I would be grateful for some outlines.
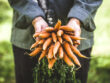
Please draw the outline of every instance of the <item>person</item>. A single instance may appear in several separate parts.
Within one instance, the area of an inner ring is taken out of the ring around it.
[[[33,38],[33,34],[37,32],[39,32],[43,30],[48,26],[53,26],[57,21],[59,18],[62,22],[62,25],[66,25],[71,27],[75,29],[75,36],[80,36],[84,38],[86,38],[86,40],[77,41],[78,43],[82,42],[81,43],[79,46],[77,45],[79,50],[80,50],[82,54],[87,55],[85,56],[90,57],[90,55],[94,41],[93,38],[94,38],[94,34],[93,34],[96,27],[94,22],[94,18],[98,9],[102,2],[102,0],[8,0],[10,4],[13,9],[13,24],[12,28],[11,41],[13,49],[15,65],[15,67],[16,83],[33,83],[33,75],[32,77],[33,70],[32,70],[35,66],[36,60],[35,58],[31,58],[28,56],[24,55],[25,52],[30,52],[29,48],[35,41]],[[89,68],[89,64],[90,60],[86,61],[84,60],[80,60],[81,64],[82,62],[82,66],[76,73],[76,78],[80,79],[81,81],[81,83],[87,83],[88,72]]]

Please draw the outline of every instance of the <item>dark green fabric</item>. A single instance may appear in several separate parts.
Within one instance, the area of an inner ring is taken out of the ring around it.
[[[89,48],[93,45],[93,32],[95,29],[96,28],[93,20],[95,15],[98,8],[102,2],[102,0],[48,0],[48,3],[49,7],[55,11],[57,17],[62,20],[64,24],[66,24],[68,19],[72,17],[74,17],[80,20],[82,24],[81,26],[82,32],[81,37],[88,38],[85,40],[81,40],[81,44],[78,48],[81,50],[83,50]],[[11,6],[13,9],[13,25],[11,39],[12,44],[14,44],[14,45],[25,49],[29,49],[31,45],[31,44],[35,42],[32,36],[34,32],[34,30],[31,23],[32,23],[32,21],[35,17],[42,16],[44,18],[45,18],[45,14],[40,6],[39,6],[37,1],[35,0],[9,0],[9,2]]]

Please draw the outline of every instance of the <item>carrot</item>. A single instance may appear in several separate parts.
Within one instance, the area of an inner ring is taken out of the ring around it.
[[[72,39],[71,39],[69,35],[65,34],[64,33],[63,38],[71,44],[73,45]]]
[[[52,34],[45,32],[47,33],[43,33],[39,34],[39,37],[42,38],[47,38]]]
[[[38,37],[40,33],[41,32],[37,32],[32,36],[34,37]]]
[[[72,51],[80,57],[85,58],[89,58],[81,54],[79,50],[74,46],[71,45],[70,48],[71,46]]]
[[[48,38],[48,40],[47,38],[43,45],[43,50],[46,50],[47,48],[51,43],[52,42],[52,38]]]
[[[53,48],[53,52],[54,56],[56,55],[60,46],[60,42],[58,41],[57,41],[54,46]]]
[[[55,31],[56,30],[52,27],[48,27],[44,29],[46,30],[44,31],[51,32]]]
[[[48,60],[49,64],[48,62],[48,68],[51,69],[52,69],[53,66],[56,61],[56,59],[54,58],[50,59],[52,60]]]
[[[80,45],[80,42],[78,42],[75,40],[73,41],[74,45]]]
[[[33,44],[32,44],[30,49],[35,48],[37,46],[38,46],[40,40],[38,40]]]
[[[62,36],[64,32],[62,31],[64,30],[58,30],[57,35],[58,36]]]
[[[81,65],[79,61],[75,55],[73,53],[70,46],[67,42],[64,42],[64,48],[69,57],[74,61],[74,63],[81,67]]]
[[[71,27],[67,26],[61,26],[60,29],[66,31],[73,31],[75,30]]]
[[[40,45],[44,43],[46,41],[43,39],[41,40],[40,40],[38,44],[40,44]]]
[[[61,37],[59,35],[58,37],[58,41],[62,44],[63,41]]]
[[[40,62],[41,59],[46,56],[47,50],[43,50],[38,60]]]
[[[65,33],[69,35],[75,36],[74,35],[76,34],[72,31],[71,33],[70,31],[68,32],[66,31]]]
[[[39,53],[41,52],[42,48],[43,47],[37,47],[34,51],[29,54],[29,56],[35,56]]]
[[[53,44],[52,44],[49,49],[48,54],[48,59],[52,59],[53,57]]]
[[[85,39],[87,38],[83,38],[74,36],[69,36],[72,38],[70,39],[77,40]]]
[[[34,37],[38,37],[40,35],[38,34],[45,33],[47,31],[42,31],[40,32],[34,32],[36,33],[32,36]]]
[[[64,55],[63,50],[62,46],[61,45],[59,48],[59,58],[62,59],[63,57],[63,53]]]
[[[58,30],[61,25],[61,21],[59,19],[58,21],[54,27],[56,31],[57,30]]]
[[[56,42],[57,40],[56,34],[53,32],[52,31],[52,36],[53,42]]]
[[[70,60],[66,53],[64,53],[64,57],[63,58],[65,62],[66,63],[70,66],[74,66],[73,62]]]

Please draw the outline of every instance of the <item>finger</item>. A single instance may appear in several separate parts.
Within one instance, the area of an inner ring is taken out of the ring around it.
[[[40,25],[36,25],[35,28],[35,32],[41,32],[41,26]]]
[[[80,40],[76,40],[75,42],[74,40],[74,45],[80,45]]]
[[[76,40],[76,44],[79,45],[80,45],[80,40]]]
[[[75,34],[76,37],[80,37],[80,31],[76,31]],[[76,40],[76,44],[79,45],[80,45],[80,40]]]
[[[74,45],[77,49],[78,45],[77,44]]]
[[[40,38],[36,37],[35,40],[36,41],[40,40]]]
[[[36,37],[35,40],[38,41],[39,39],[40,38]]]
[[[47,25],[42,25],[41,30],[42,31],[47,27],[49,26]]]
[[[75,30],[75,36],[80,37],[81,31],[79,30]]]

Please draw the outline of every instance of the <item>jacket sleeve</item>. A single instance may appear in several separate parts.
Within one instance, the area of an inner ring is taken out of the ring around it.
[[[27,24],[31,24],[33,19],[38,16],[41,16],[45,18],[45,15],[43,11],[39,6],[37,0],[8,0],[10,5],[13,9],[15,11],[18,13],[19,17],[17,20],[19,26],[19,22],[22,23],[20,22],[24,22],[23,20],[25,17],[25,21]]]
[[[68,18],[74,17],[80,20],[84,28],[88,31],[93,31],[95,29],[95,25],[93,19],[99,6],[101,5],[102,1],[103,0],[74,0],[74,4],[72,8],[70,10],[68,14]]]

